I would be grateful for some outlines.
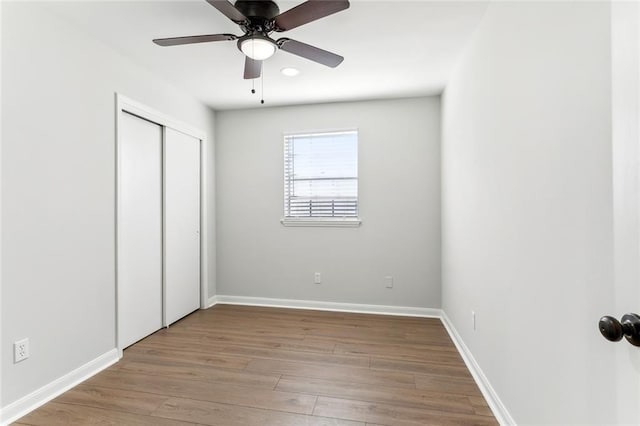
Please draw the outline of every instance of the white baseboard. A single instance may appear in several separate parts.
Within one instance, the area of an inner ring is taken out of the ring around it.
[[[0,425],[7,425],[15,421],[49,401],[113,364],[119,360],[118,352],[115,348],[50,383],[14,402],[0,409]]]
[[[503,426],[517,425],[514,420],[501,400],[493,388],[477,362],[448,317],[444,311],[441,313],[441,320],[447,331],[454,343],[474,379],[497,420]]]
[[[213,296],[207,299],[207,304],[206,309],[207,309],[217,304],[218,303],[217,296]]]
[[[428,308],[379,305],[357,304],[317,301],[305,300],[283,299],[221,295],[215,296],[215,304],[224,304],[258,306],[301,309],[331,311],[374,314],[404,316],[426,317],[441,318],[441,309]]]

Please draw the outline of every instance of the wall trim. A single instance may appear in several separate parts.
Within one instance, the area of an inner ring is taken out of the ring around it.
[[[205,309],[207,309],[217,304],[218,303],[218,299],[216,295],[209,297],[204,308]]]
[[[114,348],[102,355],[27,395],[12,403],[0,409],[0,425],[7,425],[15,421],[94,375],[117,362],[119,359],[118,350]]]
[[[331,302],[307,300],[284,299],[221,295],[216,295],[215,298],[215,304],[247,305],[252,306],[278,307],[285,308],[330,311],[360,313],[387,315],[407,316],[440,318],[442,310],[435,308],[407,307],[401,306],[373,305]]]
[[[441,311],[441,320],[444,326],[454,343],[480,390],[486,400],[498,422],[503,426],[510,425],[516,425],[516,423],[492,386],[463,340],[444,311]]]

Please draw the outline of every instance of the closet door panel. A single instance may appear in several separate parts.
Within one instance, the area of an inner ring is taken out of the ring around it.
[[[200,307],[200,140],[169,128],[165,128],[164,163],[164,173],[165,195],[164,203],[165,259],[165,324],[168,325],[187,315]]]
[[[121,111],[119,156],[118,231],[117,275],[118,283],[118,333],[119,347],[124,348],[156,331],[162,327],[162,155],[162,128],[158,125]]]

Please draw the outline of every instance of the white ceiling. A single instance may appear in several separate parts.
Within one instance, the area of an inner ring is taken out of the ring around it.
[[[440,93],[459,55],[482,18],[487,5],[486,1],[395,1],[353,0],[349,9],[284,33],[274,34],[275,38],[286,36],[345,56],[344,62],[334,70],[280,50],[263,64],[265,106],[417,96]],[[109,45],[135,62],[217,110],[258,107],[260,98],[260,80],[255,80],[257,95],[250,94],[252,83],[242,78],[244,57],[233,41],[166,47],[158,47],[150,41],[155,38],[217,33],[241,34],[240,28],[203,0],[147,1],[100,1],[47,3],[52,11],[83,28],[85,32]],[[279,70],[290,66],[302,71],[297,77],[284,77]],[[303,1],[278,1],[281,13]]]

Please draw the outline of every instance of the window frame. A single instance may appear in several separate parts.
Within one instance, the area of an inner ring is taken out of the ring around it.
[[[355,132],[357,139],[357,148],[356,157],[359,161],[360,141],[360,134],[359,129],[355,127],[349,128],[329,129],[315,130],[293,131],[282,132],[282,142],[283,180],[282,197],[283,215],[280,221],[283,226],[290,227],[359,227],[361,223],[360,213],[359,166],[357,170],[358,189],[356,194],[356,198],[358,202],[357,216],[353,217],[304,217],[286,216],[286,211],[285,206],[287,194],[287,184],[285,168],[286,168],[286,154],[287,138],[293,136],[350,132]]]

